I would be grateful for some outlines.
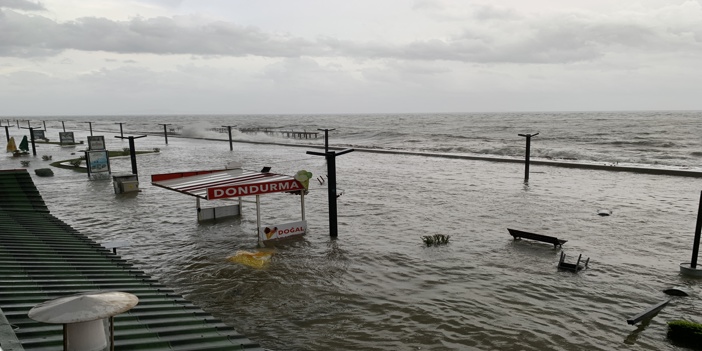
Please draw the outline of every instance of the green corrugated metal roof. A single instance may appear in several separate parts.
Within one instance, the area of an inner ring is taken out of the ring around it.
[[[261,347],[151,278],[127,262],[50,214],[26,170],[0,171],[0,316],[0,347],[4,350],[57,350],[62,348],[62,326],[37,322],[27,317],[30,309],[39,303],[59,297],[88,291],[111,290],[132,293],[139,298],[139,304],[129,311],[115,317],[115,350],[263,350]],[[21,344],[12,341],[15,335]]]
[[[0,170],[0,210],[12,211],[25,210],[30,210],[42,212],[49,212],[39,192],[36,188],[29,173],[23,169],[18,169],[14,170]]]

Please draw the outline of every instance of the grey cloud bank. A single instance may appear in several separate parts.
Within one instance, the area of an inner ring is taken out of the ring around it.
[[[166,12],[188,2],[150,2],[149,6],[164,4],[164,15],[148,17],[136,15],[126,19],[84,16],[61,22],[46,14],[57,9],[50,0],[46,5],[22,0],[0,0],[0,95],[8,114],[43,114],[140,113],[147,110],[162,113],[277,113],[487,111],[503,110],[698,109],[702,106],[690,97],[699,91],[700,74],[683,68],[702,59],[702,4],[698,1],[685,1],[646,9],[601,13],[577,9],[525,13],[505,6],[477,5],[460,7],[464,11],[453,11],[440,1],[405,2],[408,8],[423,15],[437,29],[421,37],[391,39],[384,37],[337,38],[321,31],[313,37],[266,29],[266,22],[257,27],[195,13]],[[80,108],[75,105],[76,100],[91,100]],[[399,19],[397,24],[412,25]],[[644,86],[647,81],[658,86]]]

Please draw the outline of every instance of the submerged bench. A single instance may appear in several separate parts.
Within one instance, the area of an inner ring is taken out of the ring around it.
[[[580,254],[575,264],[565,262],[566,256],[565,252],[561,252],[561,256],[559,261],[558,268],[562,270],[568,270],[573,272],[576,273],[581,270],[588,267],[589,259],[589,258],[586,259],[583,266],[580,264],[582,256],[582,254]]]
[[[562,240],[555,237],[538,234],[517,230],[508,228],[509,233],[513,236],[515,240],[523,238],[525,239],[529,239],[553,244],[555,248],[567,242],[567,240]]]

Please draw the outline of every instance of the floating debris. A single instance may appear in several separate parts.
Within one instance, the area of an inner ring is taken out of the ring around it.
[[[450,235],[436,234],[435,235],[429,236],[423,236],[421,237],[427,246],[429,246],[447,244],[449,241]]]
[[[690,296],[691,294],[687,289],[678,287],[675,287],[664,290],[665,294],[673,296]]]
[[[257,268],[265,268],[270,262],[271,257],[273,254],[273,252],[260,251],[256,252],[252,252],[240,250],[236,252],[233,256],[226,258],[231,262],[239,263],[250,267]]]
[[[40,169],[36,169],[35,172],[36,175],[41,177],[45,177],[54,176],[52,169],[48,168],[42,168]]]
[[[601,209],[597,211],[597,214],[600,216],[610,216],[612,214],[612,210],[606,209]]]
[[[651,306],[641,313],[627,320],[628,325],[633,325],[638,323],[643,320],[647,320],[652,318],[654,316],[670,302],[670,300],[664,300]]]

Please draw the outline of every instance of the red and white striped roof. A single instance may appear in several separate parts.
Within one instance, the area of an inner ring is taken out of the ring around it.
[[[269,173],[258,172],[239,169],[227,169],[223,170],[209,170],[151,175],[153,185],[190,195],[209,200],[281,192],[304,190],[303,186],[291,176]]]

